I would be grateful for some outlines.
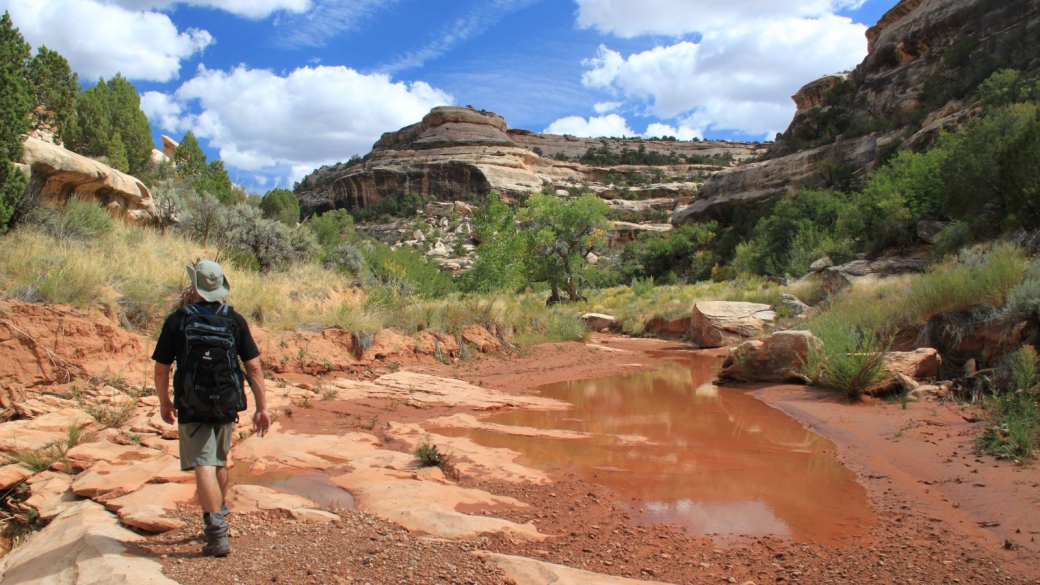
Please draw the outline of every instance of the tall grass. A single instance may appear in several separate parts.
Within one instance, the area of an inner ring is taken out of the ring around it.
[[[810,321],[808,327],[823,344],[810,346],[800,372],[811,384],[838,390],[851,399],[858,398],[884,377],[884,357],[889,345],[886,339],[880,332],[879,322],[880,316],[877,312],[866,311],[857,316],[852,316],[833,310],[821,314]]]
[[[997,243],[987,247],[979,247],[963,251],[951,262],[937,266],[913,283],[908,293],[902,320],[904,324],[918,323],[940,313],[965,309],[978,305],[986,305],[995,309],[1004,306],[1010,292],[1024,281],[1030,266],[1030,260],[1022,249],[1009,243]]]

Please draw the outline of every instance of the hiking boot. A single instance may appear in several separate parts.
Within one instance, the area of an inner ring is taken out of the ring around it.
[[[225,536],[208,539],[202,550],[202,554],[205,556],[222,557],[228,556],[231,551],[228,538]]]

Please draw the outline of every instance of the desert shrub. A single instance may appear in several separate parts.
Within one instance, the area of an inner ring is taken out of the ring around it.
[[[203,246],[208,246],[212,237],[215,242],[226,242],[229,235],[229,209],[216,198],[207,194],[192,194],[184,198],[182,205],[183,209],[177,224],[178,230],[201,242]]]
[[[94,202],[72,197],[64,204],[57,208],[39,208],[29,216],[31,221],[41,225],[54,237],[61,240],[77,240],[81,241],[93,239],[111,232],[115,224],[109,212]]]
[[[437,466],[441,464],[447,456],[446,454],[441,452],[436,445],[432,443],[429,435],[426,435],[421,442],[417,445],[413,451],[413,455],[417,458],[422,466]]]
[[[841,391],[850,399],[858,398],[883,377],[884,356],[889,344],[882,333],[881,314],[872,310],[856,315],[847,314],[843,311],[836,309],[823,313],[810,320],[808,328],[823,344],[810,348],[799,372],[812,384]]]
[[[1006,323],[1015,323],[1025,319],[1040,318],[1040,264],[1031,261],[1023,281],[1013,286],[1007,294],[1005,303],[1001,310],[1001,318]]]
[[[438,266],[419,253],[409,248],[402,248],[394,250],[388,245],[376,242],[366,242],[359,247],[372,274],[378,283],[383,286],[384,292],[402,300],[412,296],[427,298],[435,298],[445,296],[455,290],[455,285],[450,276],[440,271]]]
[[[937,266],[913,283],[907,296],[903,318],[904,323],[916,323],[943,312],[961,310],[980,305],[990,307],[994,311],[1004,306],[1011,291],[1023,282],[1030,267],[1030,263],[1024,252],[1018,247],[1005,243],[998,243],[991,246],[962,251],[953,262]]]
[[[285,265],[292,261],[295,255],[291,232],[283,223],[263,218],[260,210],[240,203],[229,212],[229,247],[251,254],[258,261],[260,272],[266,272]]]
[[[353,230],[354,222],[353,218],[345,209],[336,209],[322,214],[310,217],[303,225],[314,234],[319,245],[325,248],[335,248],[343,242],[344,237]]]

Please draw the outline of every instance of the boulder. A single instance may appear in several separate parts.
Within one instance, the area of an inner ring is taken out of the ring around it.
[[[917,226],[917,235],[919,239],[928,244],[934,245],[938,243],[939,234],[949,225],[949,222],[924,220],[919,222]]]
[[[720,301],[703,301],[695,304],[692,311],[690,333],[690,343],[698,348],[710,348],[735,346],[747,339],[765,333],[766,329],[774,324],[776,315],[771,306],[757,303]]]
[[[668,319],[664,317],[654,317],[644,323],[644,331],[653,335],[656,337],[672,339],[680,339],[688,336],[690,330],[692,318],[688,316],[672,319]]]
[[[867,394],[878,395],[902,389],[911,391],[917,387],[916,380],[932,378],[938,375],[942,362],[939,352],[932,348],[922,348],[907,352],[894,351],[886,353],[883,366],[885,377],[867,389]]]
[[[591,331],[600,331],[604,329],[613,329],[616,325],[616,321],[614,317],[610,315],[594,313],[587,313],[579,317]]]
[[[478,325],[470,325],[463,328],[462,333],[462,339],[466,342],[475,346],[477,350],[483,353],[499,352],[502,348],[502,343],[491,333],[485,328]]]
[[[829,256],[825,256],[815,261],[811,264],[809,268],[810,272],[820,272],[825,269],[834,265],[833,262]]]
[[[822,271],[823,283],[824,290],[831,294],[835,294],[853,283],[878,279],[901,274],[924,272],[931,260],[927,255],[872,260],[855,260],[842,265],[829,267]]]
[[[795,315],[805,315],[811,313],[813,309],[809,306],[793,295],[784,293],[780,297],[780,303],[791,313]]]
[[[886,353],[884,367],[885,371],[894,376],[900,374],[915,379],[923,379],[935,377],[938,373],[942,363],[942,359],[938,351],[932,348],[922,348],[906,352],[895,351]]]
[[[417,351],[425,354],[432,355],[439,353],[447,357],[456,357],[460,348],[457,339],[452,335],[430,330],[424,330],[417,335],[415,340]]]
[[[5,583],[17,583],[22,585],[79,584],[115,585],[119,584],[162,585],[177,585],[162,574],[162,567],[159,563],[141,556],[129,555],[125,544],[140,541],[143,537],[121,526],[115,516],[96,503],[85,501],[71,506],[25,544],[7,555],[0,563],[0,573]]]
[[[84,199],[97,201],[112,212],[127,220],[144,222],[153,220],[156,216],[156,209],[150,193],[143,183],[135,178],[96,161],[72,152],[54,144],[28,136],[24,142],[21,162],[30,169],[31,180],[41,186],[41,202],[63,202],[74,196]]]
[[[822,342],[810,332],[793,330],[776,332],[759,340],[749,340],[734,348],[724,362],[718,376],[745,382],[777,382],[804,381],[797,372],[805,360],[810,348],[822,346]]]

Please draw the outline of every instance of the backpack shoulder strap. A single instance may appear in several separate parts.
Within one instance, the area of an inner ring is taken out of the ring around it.
[[[200,309],[197,305],[193,304],[187,304],[179,309],[186,314],[196,314],[196,315],[201,313]]]
[[[224,302],[218,309],[214,315],[224,316],[225,317],[230,315],[232,309],[230,305]]]

